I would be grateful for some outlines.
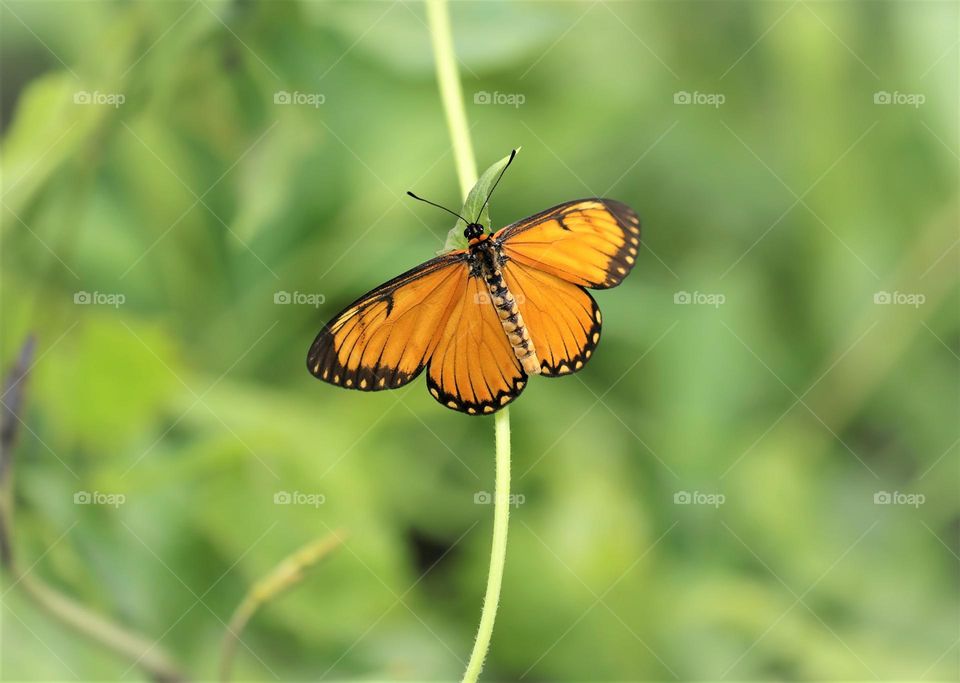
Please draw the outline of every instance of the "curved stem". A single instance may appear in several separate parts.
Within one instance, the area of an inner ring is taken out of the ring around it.
[[[462,90],[453,45],[451,26],[448,7],[446,0],[428,0],[426,7],[429,27],[435,60],[438,83],[454,153],[460,187],[464,201],[477,180],[476,164],[463,103]]]
[[[30,598],[39,606],[60,622],[126,660],[132,660],[145,674],[157,683],[177,683],[187,680],[177,664],[159,647],[159,641],[155,642],[105,618],[42,581],[31,572],[36,562],[25,570],[21,569],[14,552],[13,534],[14,494],[14,449],[21,424],[25,424],[18,416],[23,406],[25,387],[33,361],[34,341],[31,335],[23,346],[18,360],[3,384],[4,410],[0,416],[0,566],[5,578],[8,573],[11,581],[4,594],[15,588]]]
[[[478,679],[489,647],[498,606],[504,569],[508,534],[511,448],[510,447],[510,429],[509,408],[504,408],[495,415],[495,437],[496,445],[495,466],[494,527],[489,572],[479,628],[474,647],[463,678],[463,683],[475,683]]]
[[[121,625],[111,622],[27,573],[15,574],[14,583],[40,606],[59,621],[125,659],[131,660],[153,680],[159,683],[179,683],[188,679],[175,662],[158,647],[157,643],[138,635]]]
[[[345,534],[341,532],[333,532],[329,536],[310,542],[282,560],[268,575],[256,582],[235,610],[226,628],[221,650],[220,681],[227,682],[231,680],[232,666],[238,642],[241,642],[241,634],[250,620],[263,605],[274,599],[282,593],[293,588],[302,581],[307,571],[330,555],[343,542]]]
[[[494,524],[489,573],[477,636],[463,679],[463,683],[475,683],[478,679],[488,652],[499,602],[505,563],[509,517],[510,477],[510,421],[508,408],[504,408],[495,414],[495,461]],[[435,60],[438,83],[453,147],[461,193],[465,201],[478,178],[453,45],[449,10],[446,0],[428,0],[426,6]]]

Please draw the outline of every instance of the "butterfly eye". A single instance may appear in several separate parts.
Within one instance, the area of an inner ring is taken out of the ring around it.
[[[475,223],[470,223],[464,231],[464,235],[466,239],[470,240],[475,239],[479,237],[483,234],[484,230],[483,226],[479,224]]]

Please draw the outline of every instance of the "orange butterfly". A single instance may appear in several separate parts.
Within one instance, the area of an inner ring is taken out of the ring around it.
[[[414,268],[366,294],[333,318],[318,334],[307,355],[307,367],[315,377],[341,387],[370,391],[398,388],[414,380],[426,367],[428,389],[433,397],[448,408],[471,414],[490,414],[513,401],[523,391],[529,375],[561,375],[579,371],[590,358],[600,339],[601,315],[597,304],[585,288],[604,289],[619,285],[635,264],[640,242],[639,218],[629,206],[612,200],[595,198],[566,202],[488,235],[482,225],[464,220],[468,248],[445,253]]]

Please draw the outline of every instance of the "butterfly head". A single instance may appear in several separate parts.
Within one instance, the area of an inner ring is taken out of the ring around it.
[[[409,190],[407,194],[413,198],[439,208],[463,221],[466,225],[464,232],[464,237],[468,240],[471,245],[481,242],[487,238],[483,225],[477,222],[483,214],[493,192],[503,175],[506,169],[512,162],[516,154],[517,150],[512,150],[508,160],[504,165],[489,191],[474,221],[469,221],[459,214],[445,207],[418,196]]]
[[[468,240],[474,240],[480,238],[484,233],[484,227],[478,223],[468,223],[468,224],[464,231],[464,237]]]

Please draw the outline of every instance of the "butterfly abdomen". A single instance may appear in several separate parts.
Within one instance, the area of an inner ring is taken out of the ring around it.
[[[540,374],[540,362],[529,334],[521,315],[515,298],[507,286],[500,269],[490,252],[486,252],[482,261],[482,272],[491,298],[491,302],[496,309],[500,321],[514,354],[528,375]]]

